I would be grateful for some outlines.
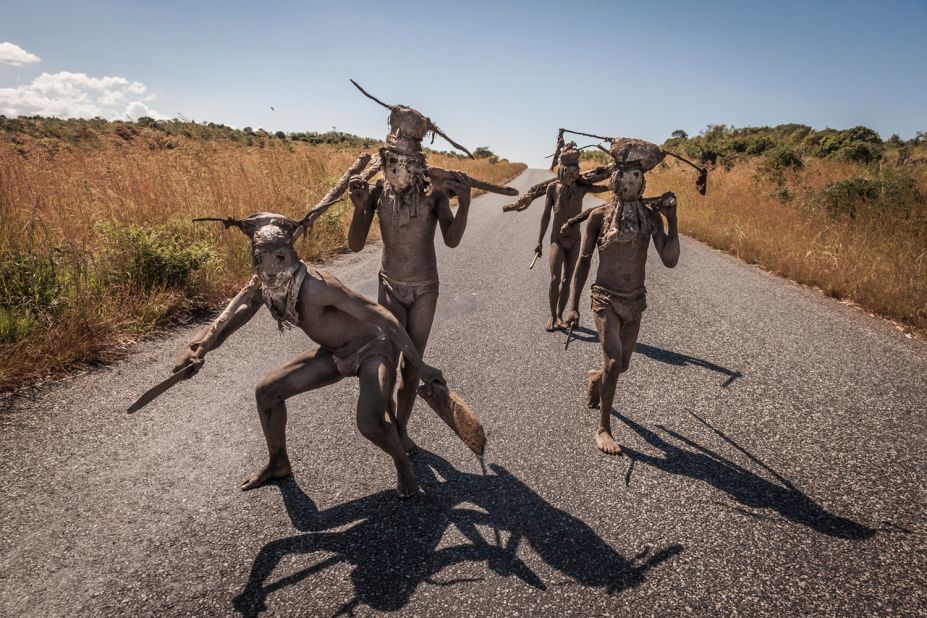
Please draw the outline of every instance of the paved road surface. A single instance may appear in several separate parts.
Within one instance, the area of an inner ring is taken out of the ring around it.
[[[592,329],[564,351],[564,333],[546,334],[546,267],[526,270],[537,234],[541,203],[520,214],[501,214],[499,195],[476,199],[461,247],[439,250],[443,288],[428,357],[480,414],[490,434],[485,469],[423,404],[413,418],[413,435],[426,450],[415,461],[426,494],[408,503],[394,498],[392,464],[354,429],[355,380],[291,400],[289,438],[295,477],[245,494],[237,490],[238,479],[266,458],[252,396],[258,376],[309,345],[301,332],[279,336],[265,311],[212,356],[197,378],[170,391],[134,417],[124,407],[165,373],[189,330],[147,345],[121,364],[46,388],[0,415],[0,510],[0,615],[358,615],[397,611],[411,615],[731,615],[911,615],[927,611],[927,430],[927,348],[880,321],[684,238],[680,266],[668,271],[651,255],[648,305],[637,351],[616,397],[615,428],[628,457],[604,457],[592,445],[596,417],[581,405],[585,374],[600,358]],[[379,247],[334,262],[330,269],[352,286],[373,295]],[[532,169],[513,182],[522,191],[547,173]],[[591,327],[587,300],[583,300],[583,325]]]

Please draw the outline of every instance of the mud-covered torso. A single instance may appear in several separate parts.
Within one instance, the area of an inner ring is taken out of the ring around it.
[[[617,205],[607,205],[597,241],[599,264],[595,283],[605,288],[618,292],[632,292],[644,286],[647,256],[651,237],[660,225],[657,214],[643,206],[639,201]]]
[[[388,184],[378,198],[376,209],[379,217],[380,229],[383,244],[381,268],[390,277],[399,281],[412,281],[437,280],[438,276],[434,243],[435,231],[438,223],[435,192],[427,192],[422,189],[412,189],[419,194],[400,194],[390,191]]]
[[[584,190],[575,184],[566,185],[559,181],[555,181],[550,187],[549,191],[553,201],[553,223],[550,240],[561,244],[568,248],[578,242],[581,234],[579,225],[570,226],[568,233],[561,233],[561,227],[567,220],[581,213],[583,199],[585,194]]]
[[[308,266],[299,291],[296,309],[299,319],[297,326],[301,329],[315,342],[341,356],[347,355],[354,352],[381,332],[377,326],[358,319],[332,305],[326,305],[319,302],[319,293],[322,287],[328,285],[323,279],[318,270]]]

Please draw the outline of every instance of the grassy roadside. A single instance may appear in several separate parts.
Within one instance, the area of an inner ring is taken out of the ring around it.
[[[376,152],[378,142],[341,134],[275,134],[180,122],[156,123],[142,118],[138,123],[36,119],[0,119],[0,359],[0,393],[80,367],[112,361],[123,354],[128,344],[160,327],[225,301],[251,273],[246,238],[215,225],[193,224],[192,217],[213,215],[241,217],[256,211],[275,211],[298,218],[317,202],[362,150]],[[304,259],[317,260],[345,248],[350,209],[346,201],[329,210],[297,248]],[[504,183],[522,171],[526,166],[489,157],[471,160],[440,153],[429,153],[430,164],[464,171],[489,182]]]
[[[677,194],[680,232],[793,281],[819,288],[828,296],[847,301],[898,323],[904,330],[921,338],[927,337],[927,168],[923,140],[882,140],[860,127],[845,131],[803,132],[800,141],[777,135],[775,129],[731,130],[712,136],[712,128],[700,138],[668,140],[666,147],[700,159],[711,167],[706,197],[695,192],[693,169],[674,163],[664,163],[648,175],[648,196],[671,190]],[[821,150],[826,138],[841,144],[830,152]],[[867,138],[838,140],[854,133]],[[790,130],[800,125],[782,125]],[[757,152],[749,152],[758,143]]]

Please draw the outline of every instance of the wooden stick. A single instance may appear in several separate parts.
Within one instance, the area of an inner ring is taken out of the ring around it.
[[[427,174],[435,183],[439,185],[445,180],[453,180],[456,174],[461,174],[472,187],[499,194],[510,196],[514,196],[518,195],[517,189],[497,185],[471,177],[463,172],[447,170],[442,168],[428,166],[427,170]]]
[[[308,228],[330,207],[341,200],[343,194],[347,188],[351,178],[363,171],[371,160],[372,156],[367,153],[362,153],[355,161],[316,206],[311,209],[303,218],[301,223]]]
[[[521,198],[515,202],[503,206],[503,211],[508,212],[515,211],[519,212],[528,208],[533,201],[545,194],[549,185],[558,179],[555,177],[542,182],[535,185],[525,192]],[[594,184],[610,177],[614,170],[613,164],[612,165],[599,166],[589,171],[582,174],[577,182],[581,184]]]

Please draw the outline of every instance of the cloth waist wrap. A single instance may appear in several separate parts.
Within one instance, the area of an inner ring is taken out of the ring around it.
[[[411,308],[419,298],[428,294],[438,295],[439,291],[439,283],[438,278],[413,282],[404,282],[390,277],[381,270],[379,273],[379,279],[382,286],[390,296],[406,308]]]
[[[385,333],[380,332],[364,344],[354,352],[345,356],[340,356],[332,352],[333,359],[337,368],[343,377],[352,377],[358,375],[359,370],[361,365],[365,360],[374,355],[381,355],[387,362],[391,363],[394,355],[394,351],[391,342]]]
[[[591,287],[591,310],[598,314],[610,309],[623,323],[639,321],[643,312],[646,308],[646,287],[641,287],[631,292],[624,293],[612,291],[595,283]]]

